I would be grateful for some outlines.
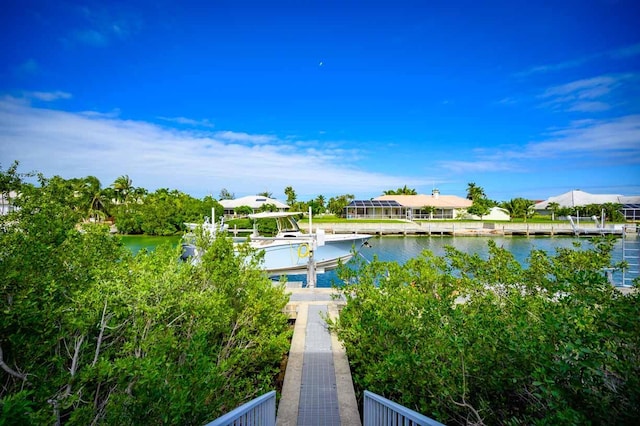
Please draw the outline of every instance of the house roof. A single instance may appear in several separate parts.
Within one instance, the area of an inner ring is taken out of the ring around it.
[[[534,208],[537,210],[542,210],[547,209],[548,205],[553,202],[558,203],[562,207],[572,207],[583,206],[591,204],[622,203],[621,199],[628,198],[618,194],[592,194],[579,190],[573,190],[557,196],[554,196],[544,201],[537,203]]]
[[[425,207],[456,208],[467,208],[472,205],[472,201],[464,198],[452,195],[440,195],[436,196],[430,195],[420,194],[418,195],[384,195],[373,199],[376,200],[395,200],[404,207],[418,208]]]
[[[233,209],[242,206],[248,206],[252,208],[257,209],[261,207],[265,204],[271,204],[275,205],[279,209],[288,209],[289,206],[277,200],[268,197],[255,195],[251,195],[231,200],[220,200],[219,203],[226,209]]]
[[[366,208],[373,207],[402,207],[397,201],[393,200],[354,200],[346,207],[353,207],[357,208],[368,207]]]

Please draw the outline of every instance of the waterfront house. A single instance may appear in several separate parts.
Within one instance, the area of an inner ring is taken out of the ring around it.
[[[552,203],[557,203],[560,208],[575,208],[590,205],[598,205],[610,203],[622,205],[620,211],[628,221],[640,221],[640,196],[625,196],[618,194],[593,194],[578,190],[574,190],[555,196],[553,196],[546,200],[536,203],[534,208],[538,214],[546,215],[550,215],[551,211],[547,207]]]
[[[619,202],[622,206],[620,210],[625,217],[627,221],[640,222],[640,196],[623,196],[619,198]]]
[[[463,214],[472,205],[472,201],[464,198],[452,195],[440,195],[439,190],[434,189],[431,195],[420,194],[416,195],[385,195],[368,200],[354,200],[345,208],[347,217],[353,219],[398,219],[411,220],[454,219]]]
[[[481,217],[477,215],[473,215],[469,214],[468,217],[475,220],[499,221],[510,221],[511,217],[508,211],[503,208],[495,206],[489,209],[489,213]]]
[[[235,208],[242,206],[247,206],[252,208],[254,213],[259,212],[263,205],[268,204],[275,205],[277,211],[285,211],[289,210],[289,206],[275,199],[263,196],[255,195],[229,200],[220,200],[219,203],[224,207],[224,217],[231,217],[235,216]]]

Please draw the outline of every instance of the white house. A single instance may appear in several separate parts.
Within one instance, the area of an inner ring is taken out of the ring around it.
[[[436,188],[431,195],[420,194],[416,195],[385,195],[369,200],[353,200],[346,208],[347,218],[397,219],[407,219],[411,220],[424,219],[455,219],[460,212],[465,210],[472,205],[472,200],[452,195],[441,195]]]
[[[502,221],[510,221],[511,217],[509,213],[504,209],[500,207],[492,207],[487,215],[481,217],[476,215],[469,215],[472,219],[479,220]]]
[[[275,205],[278,211],[286,211],[291,207],[275,199],[263,196],[255,195],[247,196],[231,200],[220,200],[219,203],[224,207],[224,215],[227,217],[234,216],[236,207],[247,206],[253,209],[254,213],[258,212],[261,207],[266,204],[271,204]]]
[[[571,208],[593,204],[619,203],[619,198],[624,196],[617,194],[592,194],[579,190],[573,190],[557,196],[553,196],[546,200],[535,204],[534,209],[537,210],[547,210],[549,204],[553,202],[558,203],[560,207],[567,207]]]
[[[592,194],[579,190],[573,190],[557,196],[551,197],[547,200],[535,204],[534,209],[541,214],[549,214],[548,207],[550,203],[555,202],[561,207],[573,208],[593,204],[604,204],[608,203],[619,204],[622,206],[620,211],[628,221],[640,221],[640,196],[625,196],[618,194]]]

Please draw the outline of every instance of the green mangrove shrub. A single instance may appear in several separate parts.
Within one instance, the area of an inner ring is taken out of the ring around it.
[[[369,264],[360,264],[357,269],[343,269],[339,274],[346,284],[340,290],[347,302],[333,326],[346,348],[358,394],[367,389],[447,424],[634,424],[640,416],[640,302],[638,292],[624,295],[610,285],[600,269],[611,264],[611,240],[595,241],[593,249],[561,249],[552,256],[537,250],[530,254],[527,267],[522,267],[509,252],[489,242],[489,258],[466,254],[448,247],[446,256],[438,257],[427,251],[403,265],[375,260]]]

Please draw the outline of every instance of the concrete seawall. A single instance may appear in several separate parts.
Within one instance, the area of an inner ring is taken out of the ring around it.
[[[570,223],[559,222],[555,223],[514,223],[506,222],[502,223],[470,222],[407,222],[402,223],[394,222],[361,223],[357,222],[325,223],[314,223],[312,227],[324,229],[328,233],[357,233],[379,235],[448,235],[471,236],[512,235],[525,235],[529,236],[540,235],[575,235],[574,231]],[[597,230],[594,223],[581,223],[580,228]],[[298,223],[303,230],[308,231],[308,222],[303,220]]]

